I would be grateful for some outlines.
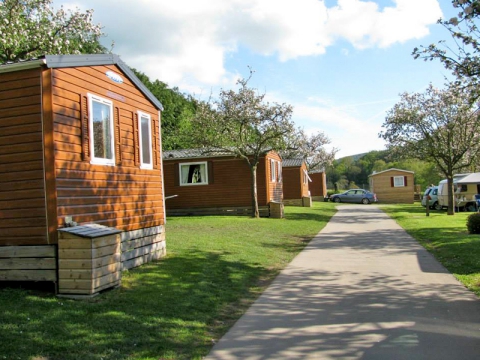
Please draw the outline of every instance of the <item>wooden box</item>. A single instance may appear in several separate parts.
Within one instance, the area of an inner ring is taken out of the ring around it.
[[[83,295],[90,296],[95,295],[102,290],[120,285],[121,279],[121,241],[120,230],[96,224],[88,224],[79,226],[59,229],[58,252],[58,295]]]

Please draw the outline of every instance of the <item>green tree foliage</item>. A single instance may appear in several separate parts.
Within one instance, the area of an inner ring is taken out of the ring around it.
[[[256,89],[248,87],[248,82],[254,72],[250,71],[250,78],[237,80],[238,91],[228,90],[221,90],[218,99],[207,103],[200,103],[189,135],[199,146],[204,148],[206,153],[210,150],[221,150],[245,160],[251,171],[252,207],[254,211],[253,216],[259,218],[256,175],[260,157],[272,150],[279,151],[285,150],[288,144],[289,135],[295,132],[294,124],[291,120],[293,110],[290,105],[265,102],[265,94],[258,94]]]
[[[360,157],[348,157],[335,160],[332,166],[327,168],[327,179],[329,189],[334,189],[336,184],[338,191],[346,190],[354,186],[365,188],[369,188],[369,177],[372,173],[386,170],[392,168],[397,168],[414,172],[414,180],[415,184],[420,186],[421,189],[425,189],[432,184],[438,184],[443,177],[436,167],[434,163],[417,159],[404,159],[396,158],[394,153],[387,150],[382,151],[372,151]],[[352,171],[349,169],[355,169],[360,168],[360,171]]]
[[[191,148],[195,146],[190,137],[183,135],[189,132],[191,121],[195,114],[197,109],[198,103],[193,97],[182,94],[177,87],[169,88],[168,85],[158,80],[152,82],[147,75],[134,69],[132,70],[142,82],[162,104],[164,108],[161,119],[162,133],[162,144],[163,150],[171,150]]]
[[[399,156],[413,157],[433,162],[447,179],[449,189],[448,214],[453,215],[453,175],[466,169],[474,163],[480,153],[480,131],[479,110],[477,104],[472,105],[464,88],[452,83],[447,89],[439,90],[431,86],[424,93],[402,94],[401,99],[388,113],[385,121],[382,127],[386,129],[379,134]]]
[[[62,7],[55,11],[51,0],[0,0],[0,62],[5,63],[10,61],[14,62],[24,59],[37,57],[47,54],[103,53],[108,51],[98,42],[102,35],[101,26],[92,23],[93,10],[87,10],[84,14],[79,11],[67,11]]]

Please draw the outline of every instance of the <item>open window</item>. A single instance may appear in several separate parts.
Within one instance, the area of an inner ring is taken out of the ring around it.
[[[113,111],[113,106],[111,101],[88,93],[89,110],[89,131],[91,155],[91,164],[111,165],[115,165],[114,136]]]
[[[180,174],[180,186],[203,185],[208,185],[208,171],[207,162],[196,162],[194,163],[184,163],[180,164],[179,168]]]
[[[140,155],[140,168],[145,169],[153,169],[152,144],[152,132],[151,119],[150,115],[142,112],[138,111],[138,125],[139,133]]]

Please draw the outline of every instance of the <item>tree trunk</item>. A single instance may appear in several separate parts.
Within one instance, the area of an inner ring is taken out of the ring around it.
[[[253,165],[255,166],[250,166],[251,174],[251,192],[252,200],[252,217],[259,218],[258,196],[257,195],[257,178],[256,174],[257,169],[257,165]]]
[[[453,190],[453,175],[448,175],[447,178],[448,198],[448,206],[447,215],[454,215],[455,211],[454,188]]]

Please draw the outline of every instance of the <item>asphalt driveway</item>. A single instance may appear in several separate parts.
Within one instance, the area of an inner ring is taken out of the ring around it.
[[[382,211],[374,205],[340,205],[337,213],[327,225],[275,280],[247,312],[213,348],[207,359],[410,359],[463,359],[480,359],[480,300],[462,285],[422,247]]]

